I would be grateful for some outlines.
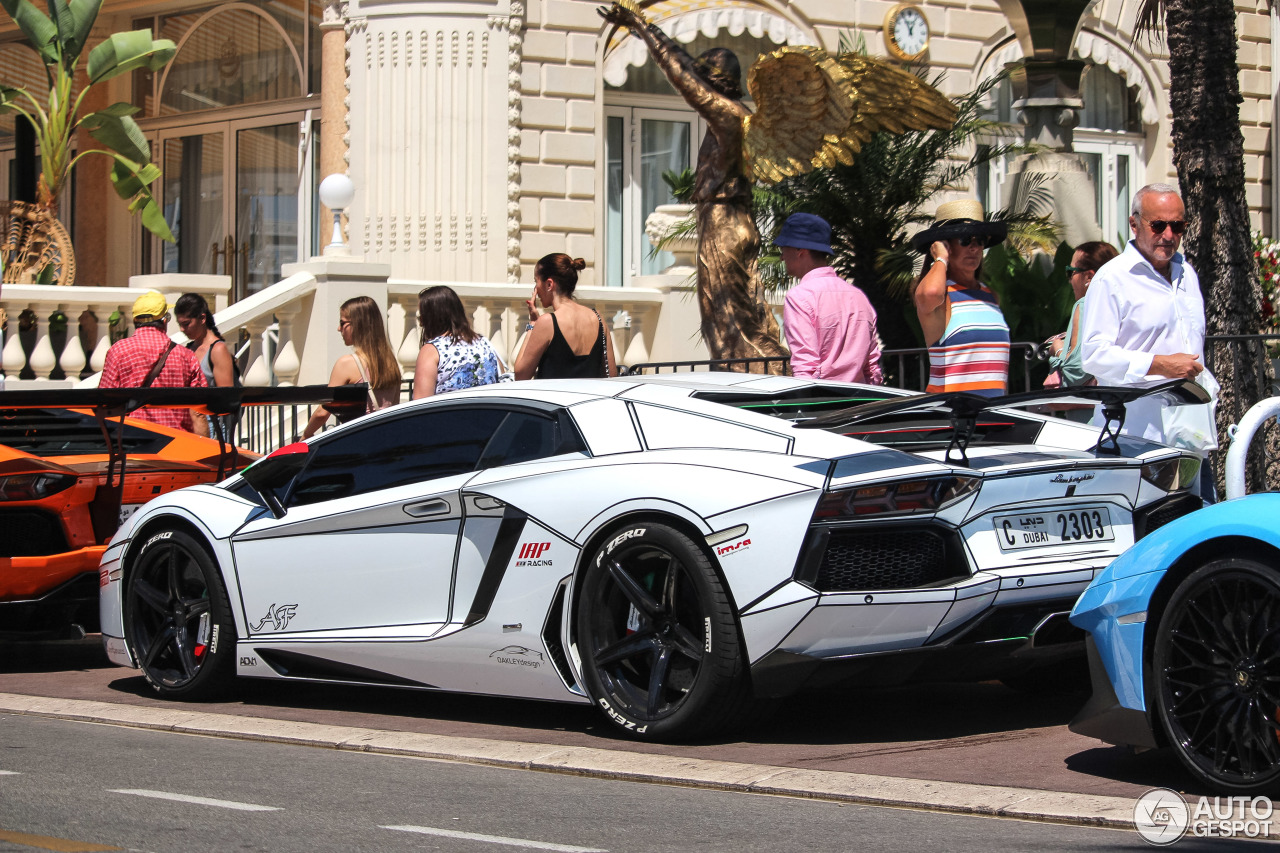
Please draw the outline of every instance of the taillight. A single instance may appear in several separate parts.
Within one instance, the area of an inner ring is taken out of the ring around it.
[[[43,473],[39,474],[25,474],[0,477],[0,501],[25,501],[38,500],[71,487],[76,481],[76,477],[71,475]]]
[[[1182,455],[1155,462],[1144,464],[1141,469],[1142,479],[1164,491],[1169,492],[1187,489],[1198,481],[1200,471],[1201,461],[1198,457],[1190,455]]]
[[[819,502],[814,514],[814,519],[827,520],[894,514],[903,515],[938,511],[977,490],[982,479],[975,477],[956,476],[873,484],[842,490],[825,492]]]

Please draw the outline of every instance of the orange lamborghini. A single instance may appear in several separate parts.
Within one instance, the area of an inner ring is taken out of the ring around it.
[[[96,630],[98,603],[97,573],[100,556],[121,521],[155,496],[191,485],[218,481],[221,453],[219,442],[141,420],[100,419],[89,409],[49,409],[0,410],[0,634],[74,636],[84,630]],[[236,449],[230,460],[224,460],[225,475],[245,466],[258,455]],[[122,448],[125,454],[113,453],[113,445]]]
[[[145,503],[162,494],[192,485],[216,482],[255,461],[259,455],[190,433],[124,416],[142,405],[179,406],[226,414],[243,405],[291,405],[325,403],[332,409],[363,408],[363,385],[338,388],[319,386],[281,388],[0,390],[0,638],[75,637],[98,628],[98,560],[120,523]]]

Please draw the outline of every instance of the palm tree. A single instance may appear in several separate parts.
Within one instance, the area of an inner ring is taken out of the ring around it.
[[[74,166],[88,155],[104,155],[112,159],[111,179],[116,191],[149,230],[171,242],[174,238],[149,187],[160,175],[160,169],[150,161],[150,146],[132,116],[138,109],[124,101],[81,116],[81,107],[90,89],[113,78],[140,69],[159,71],[177,51],[172,40],[154,40],[150,30],[113,33],[89,51],[84,71],[88,81],[77,95],[73,84],[81,69],[81,58],[102,5],[102,0],[48,0],[48,16],[26,0],[0,0],[0,5],[15,22],[45,67],[49,85],[46,98],[21,88],[0,84],[0,111],[18,113],[30,121],[35,130],[41,161],[41,173],[37,190],[37,205],[53,217],[57,216],[58,197]],[[82,128],[102,146],[71,155],[73,137]]]
[[[1241,99],[1237,61],[1236,10],[1231,0],[1142,0],[1134,36],[1158,37],[1162,28],[1168,45],[1174,161],[1189,222],[1182,250],[1199,276],[1206,306],[1208,335],[1250,335],[1261,329],[1261,289],[1251,244],[1239,110]],[[1220,432],[1243,415],[1249,404],[1264,396],[1256,366],[1264,359],[1262,344],[1220,347],[1212,364],[1222,388],[1217,412]]]
[[[851,164],[818,169],[766,189],[757,188],[754,203],[762,240],[761,275],[767,286],[785,286],[789,282],[779,264],[769,264],[777,256],[771,240],[789,213],[800,210],[820,215],[832,225],[833,267],[845,278],[864,291],[876,309],[880,334],[888,348],[917,346],[914,311],[904,310],[903,278],[911,279],[913,257],[907,246],[907,228],[930,221],[936,192],[970,183],[981,165],[1030,149],[1018,141],[975,146],[979,140],[1009,138],[1012,130],[984,117],[984,100],[1005,76],[997,74],[954,102],[959,115],[952,129],[898,134],[877,133],[866,143]],[[1044,219],[1003,213],[1024,226],[1021,231],[1032,244],[1052,251],[1057,246],[1055,230]],[[966,160],[955,160],[956,154],[973,146],[974,154]]]

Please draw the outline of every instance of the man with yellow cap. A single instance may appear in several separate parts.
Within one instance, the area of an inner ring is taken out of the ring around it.
[[[113,344],[106,355],[99,384],[101,388],[180,387],[208,387],[199,363],[191,351],[174,343],[165,332],[170,309],[163,295],[150,290],[136,300],[132,309],[134,334]],[[178,429],[193,430],[193,420],[189,409],[144,407],[134,412],[131,417]]]

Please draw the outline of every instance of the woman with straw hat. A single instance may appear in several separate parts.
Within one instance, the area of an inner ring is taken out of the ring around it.
[[[913,298],[930,357],[930,378],[926,393],[965,391],[984,396],[1001,396],[1006,393],[1010,339],[1009,330],[994,293],[978,280],[984,250],[1001,242],[1008,231],[1005,222],[986,220],[981,203],[975,200],[956,200],[939,205],[932,225],[912,238],[912,248],[928,255],[924,272],[913,291]]]

